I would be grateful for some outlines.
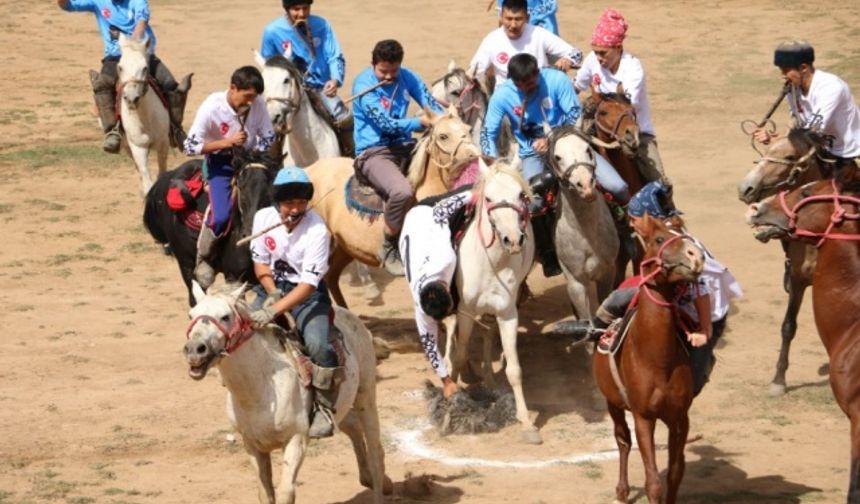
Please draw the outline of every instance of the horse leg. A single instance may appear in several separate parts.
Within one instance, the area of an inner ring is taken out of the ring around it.
[[[159,148],[157,155],[158,172],[158,176],[164,173],[167,169],[167,165],[169,150],[169,141]]]
[[[484,332],[486,333],[482,333],[482,378],[485,385],[492,388],[496,386],[493,368],[492,351],[494,338],[495,334]]]
[[[326,275],[326,283],[333,300],[337,305],[347,309],[347,305],[343,296],[339,283],[340,276],[344,269],[353,259],[342,247],[335,245],[332,250],[329,259],[329,269]]]
[[[444,320],[444,324],[446,331],[446,338],[444,360],[446,367],[452,380],[456,383],[459,375],[458,369],[455,367],[451,357],[453,349],[456,345],[457,329],[457,315],[453,315],[448,317]]]
[[[681,413],[679,420],[672,425],[668,424],[669,428],[668,451],[669,451],[668,466],[666,504],[674,504],[677,499],[678,490],[682,481],[685,470],[685,447],[689,430],[689,418],[686,411]]]
[[[284,450],[283,466],[281,477],[278,488],[276,504],[295,504],[296,477],[302,464],[307,446],[308,438],[303,434],[294,434],[288,443]]]
[[[517,419],[521,423],[522,433],[521,441],[530,444],[541,444],[542,440],[540,434],[529,418],[525,402],[522,385],[522,374],[516,346],[517,341],[518,319],[515,308],[511,308],[506,313],[498,314],[497,319],[506,365],[506,375],[514,393],[517,411]]]
[[[660,503],[662,495],[662,486],[660,476],[656,464],[656,458],[654,438],[655,420],[644,417],[634,412],[636,435],[640,453],[644,464],[646,479],[645,490],[650,504]]]
[[[135,165],[141,177],[141,187],[142,195],[145,197],[153,184],[151,176],[148,169],[148,155],[149,149],[146,147],[140,147],[129,142],[129,148]]]
[[[786,384],[785,375],[789,365],[789,352],[792,341],[795,336],[797,329],[797,318],[804,296],[808,283],[797,275],[792,274],[789,282],[788,299],[788,304],[782,324],[781,329],[782,340],[778,360],[776,366],[776,371],[769,392],[771,396],[776,397],[786,394]]]
[[[276,504],[275,490],[273,485],[271,459],[270,453],[266,453],[260,452],[246,444],[245,447],[250,456],[252,465],[256,468],[258,475],[258,497],[260,504]]]
[[[616,489],[616,503],[627,503],[629,492],[628,467],[629,454],[632,446],[631,433],[626,421],[624,409],[607,402],[608,407],[608,411],[613,421],[615,438],[619,451],[619,477]]]
[[[577,318],[580,320],[587,320],[591,318],[592,314],[590,309],[589,296],[585,284],[578,278],[571,274],[566,283],[566,289]]]
[[[363,394],[358,400],[358,418],[364,438],[364,445],[366,449],[366,462],[369,461],[370,481],[374,496],[374,504],[382,504],[384,495],[391,495],[393,491],[393,482],[385,473],[385,454],[381,442],[381,432],[377,406],[375,389]],[[363,486],[367,486],[366,482],[362,482]]]
[[[860,408],[854,407],[853,411],[849,411],[849,416],[851,424],[851,453],[850,480],[847,501],[848,504],[860,504]]]
[[[470,317],[462,313],[458,313],[456,318],[457,322],[456,327],[456,343],[453,345],[455,354],[454,360],[449,371],[454,376],[463,376],[466,371],[465,367],[468,366],[469,359],[468,358],[469,342],[471,337],[474,324],[474,320]]]

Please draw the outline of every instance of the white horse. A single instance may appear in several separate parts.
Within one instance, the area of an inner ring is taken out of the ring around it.
[[[560,183],[561,210],[555,233],[555,246],[566,280],[567,291],[578,319],[590,319],[601,302],[612,290],[616,269],[616,258],[620,244],[612,216],[604,199],[595,189],[595,154],[587,137],[583,135],[573,126],[558,128],[551,133],[550,140],[549,163]]]
[[[283,331],[271,327],[264,330],[254,330],[243,316],[246,307],[240,299],[244,286],[230,293],[206,294],[195,281],[192,289],[197,303],[190,311],[191,322],[188,329],[184,353],[191,377],[200,381],[212,365],[218,366],[227,393],[227,414],[234,427],[242,436],[244,445],[259,476],[259,501],[264,504],[291,504],[295,502],[296,478],[308,444],[309,417],[312,405],[311,393],[302,381],[295,347],[277,336]],[[384,460],[376,401],[376,361],[370,333],[357,316],[342,308],[336,306],[334,324],[344,336],[346,360],[345,369],[346,379],[341,385],[336,405],[336,424],[351,440],[358,463],[361,484],[373,490],[375,504],[383,503],[383,493],[391,493],[392,483],[384,474]],[[283,472],[276,492],[273,484],[271,451],[284,449]]]
[[[284,160],[301,167],[307,167],[319,160],[338,157],[341,153],[336,132],[313,108],[304,86],[303,76],[296,66],[290,61],[291,52],[288,48],[283,57],[278,56],[265,60],[255,49],[254,54],[255,62],[261,69],[264,81],[267,108],[277,134],[283,136],[281,156]]]
[[[517,409],[517,417],[523,428],[523,441],[539,445],[541,437],[529,418],[522,389],[521,370],[517,353],[518,315],[516,301],[520,286],[532,267],[534,256],[534,240],[528,213],[528,199],[531,193],[528,185],[521,176],[517,167],[500,161],[489,167],[480,160],[481,175],[475,186],[478,194],[474,218],[468,226],[460,244],[455,281],[460,293],[460,302],[455,325],[451,316],[446,323],[448,335],[445,359],[454,381],[467,364],[469,343],[475,318],[488,313],[496,316],[506,364],[506,375],[514,392]],[[490,338],[484,337],[484,381],[492,384],[492,368],[488,364]],[[456,353],[455,360],[451,359],[452,347]]]
[[[120,100],[121,121],[127,143],[134,163],[141,177],[141,190],[144,198],[153,184],[153,180],[148,167],[148,156],[151,149],[156,151],[159,175],[166,171],[168,154],[170,146],[169,136],[170,124],[168,109],[155,92],[149,92],[154,80],[150,75],[149,66],[149,57],[147,52],[148,40],[135,40],[120,33],[119,42],[122,54],[117,66]],[[190,86],[191,75],[187,75],[181,82],[179,90],[186,91]]]

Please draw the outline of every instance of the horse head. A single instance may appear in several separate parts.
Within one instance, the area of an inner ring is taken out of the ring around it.
[[[641,268],[644,272],[650,268],[655,268],[650,270],[656,283],[670,284],[693,281],[702,273],[704,265],[704,252],[693,240],[690,236],[683,232],[681,227],[677,227],[663,220],[652,217],[646,212],[636,226],[637,233],[641,239],[645,253]]]
[[[230,293],[206,293],[197,282],[193,281],[192,292],[197,304],[189,312],[190,323],[186,332],[187,341],[183,348],[183,353],[189,368],[189,376],[197,381],[204,378],[210,367],[215,364],[232,349],[241,338],[247,336],[250,327],[239,311],[243,308],[239,300],[245,289],[245,284]]]
[[[431,85],[431,92],[438,101],[454,107],[459,117],[471,128],[484,116],[488,102],[488,95],[475,77],[456,65],[453,59],[449,64],[447,72],[444,76]]]
[[[479,163],[480,175],[476,185],[478,189],[478,214],[486,217],[494,234],[498,239],[507,253],[513,255],[520,253],[526,237],[526,232],[530,219],[528,204],[531,194],[530,188],[520,174],[518,167],[514,166],[503,160],[496,161],[493,165],[488,166],[481,157]]]
[[[631,158],[635,156],[639,143],[639,128],[634,107],[626,94],[620,82],[617,88],[617,92],[601,94],[596,88],[592,86],[592,97],[595,107],[595,123],[599,138],[605,142],[617,141],[625,155]]]
[[[254,54],[256,64],[260,67],[264,82],[265,103],[276,133],[283,135],[290,132],[292,118],[299,109],[303,96],[303,79],[302,74],[296,66],[290,60],[290,49],[282,56],[275,56],[265,60],[255,49]]]
[[[552,131],[549,136],[547,157],[548,163],[562,186],[586,201],[592,201],[597,197],[595,171],[596,167],[595,154],[589,142],[589,138],[574,126],[562,126]]]
[[[145,95],[149,88],[149,57],[147,51],[150,42],[148,38],[137,40],[120,33],[119,40],[122,54],[117,66],[118,75],[121,91],[121,95],[128,108],[132,110],[136,109],[141,98]]]
[[[272,205],[269,193],[269,188],[276,172],[276,164],[269,154],[252,151],[246,151],[236,153],[233,163],[236,168],[235,184],[237,191],[237,205],[241,220],[241,236],[248,236],[252,233],[254,216],[259,209]]]
[[[445,188],[449,188],[466,167],[481,155],[481,151],[471,138],[469,126],[462,121],[453,107],[449,107],[446,112],[439,114],[425,108],[425,112],[431,118],[431,124],[427,131],[417,145],[410,167],[408,178],[416,189],[426,182],[426,177],[431,174],[427,169],[430,160],[436,165],[438,172],[432,175],[439,177]]]
[[[781,190],[796,188],[809,182],[823,178],[828,171],[821,164],[827,162],[823,155],[824,136],[807,129],[794,128],[789,131],[788,135],[780,137],[773,141],[763,156],[738,184],[738,197],[743,202],[749,204],[776,193]]]
[[[774,238],[787,238],[803,240],[820,246],[826,238],[840,238],[857,233],[857,222],[860,218],[860,198],[854,195],[860,193],[860,183],[854,178],[848,179],[838,178],[810,182],[791,191],[786,190],[749,205],[746,215],[747,222],[753,229],[757,239],[764,242]],[[847,221],[854,221],[853,230],[846,231]]]

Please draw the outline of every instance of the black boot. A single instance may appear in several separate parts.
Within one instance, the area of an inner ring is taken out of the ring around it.
[[[354,129],[353,117],[351,113],[347,117],[334,123],[333,127],[338,140],[341,156],[351,158],[355,157],[355,146],[353,133]]]
[[[331,437],[334,433],[334,425],[335,405],[337,400],[340,384],[344,378],[344,367],[326,368],[314,365],[313,385],[315,389],[314,396],[314,404],[308,434],[310,438],[318,438]]]
[[[389,273],[395,276],[404,276],[404,269],[398,246],[398,236],[385,233],[383,242],[379,254],[380,266]]]
[[[534,216],[531,221],[534,233],[537,256],[542,265],[544,277],[551,277],[560,275],[562,272],[557,256],[554,244],[553,235],[554,228],[553,223],[554,216],[547,214]]]
[[[103,151],[114,154],[119,153],[121,146],[121,136],[119,124],[117,119],[116,102],[116,84],[114,80],[107,76],[90,70],[90,77],[100,121],[102,125],[105,135],[103,145]]]
[[[180,83],[175,90],[164,93],[169,105],[168,110],[170,121],[170,129],[169,138],[171,147],[182,149],[186,138],[186,134],[183,128],[182,124],[187,96],[191,86],[191,79],[193,74],[188,74]]]

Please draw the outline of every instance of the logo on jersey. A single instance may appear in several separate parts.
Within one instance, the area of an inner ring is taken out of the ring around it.
[[[270,236],[266,236],[265,239],[265,247],[271,251],[274,251],[276,247],[276,243],[274,239]]]
[[[389,110],[391,103],[389,99],[389,98],[383,96],[383,97],[380,98],[380,101],[383,107]]]
[[[599,87],[602,81],[601,76],[598,74],[594,74],[592,78],[592,83],[595,87]]]
[[[229,131],[229,125],[225,122],[221,122],[219,126],[220,131],[222,136],[227,134]]]
[[[507,64],[510,58],[508,54],[504,52],[501,52],[497,54],[496,58],[497,62],[504,65]]]
[[[520,105],[516,105],[513,109],[513,113],[518,117],[522,117],[523,113],[523,109]]]
[[[291,41],[289,40],[284,40],[281,45],[282,45],[282,49],[285,51],[289,50],[291,46]]]
[[[101,12],[104,18],[109,20],[111,18],[112,14],[109,8],[103,8]]]

